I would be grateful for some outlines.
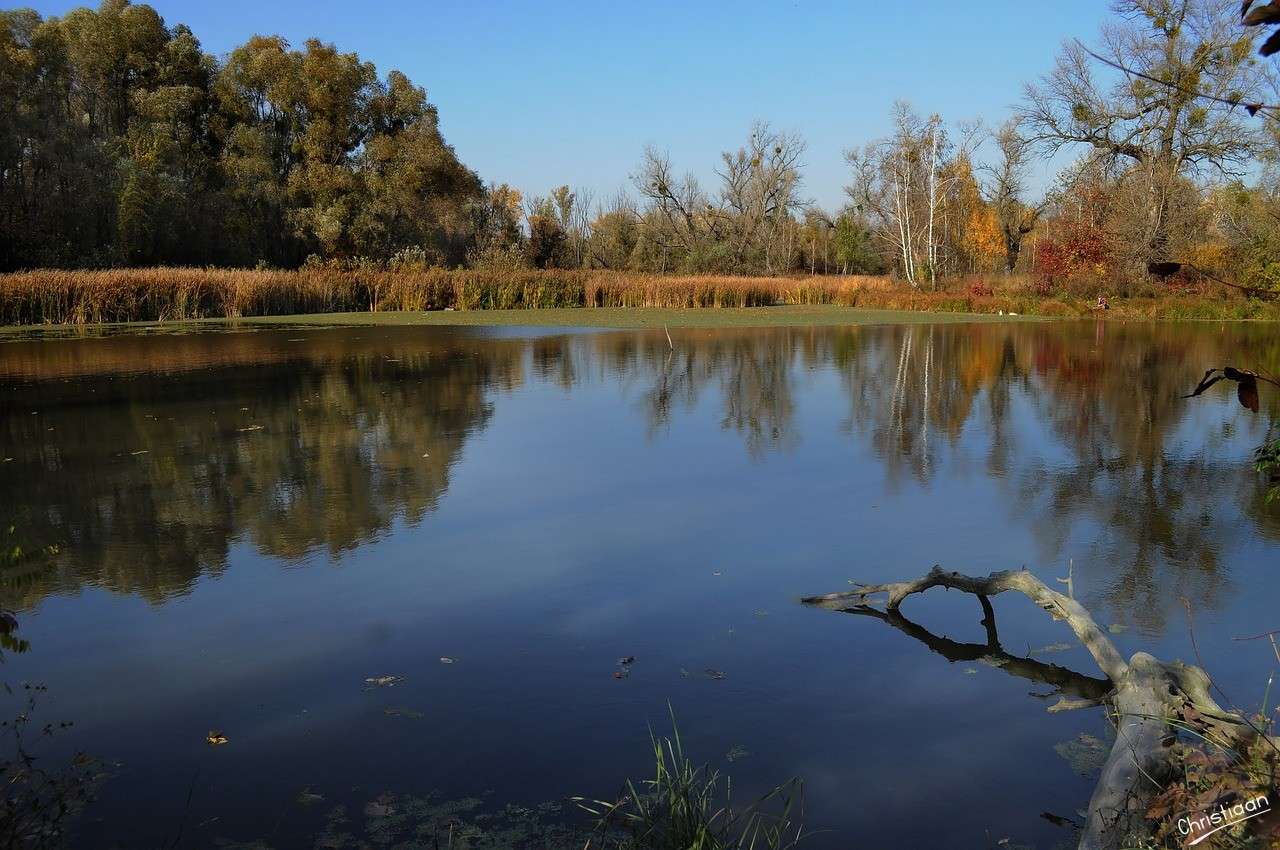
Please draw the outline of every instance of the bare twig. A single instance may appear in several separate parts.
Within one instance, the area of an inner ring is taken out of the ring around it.
[[[1186,96],[1205,99],[1234,108],[1244,106],[1251,117],[1261,112],[1265,113],[1270,112],[1280,114],[1280,105],[1267,104],[1259,102],[1247,103],[1239,99],[1225,98],[1203,92],[1187,89],[1175,83],[1155,77],[1127,67],[1122,64],[1099,55],[1076,39],[1075,44],[1082,50],[1097,61],[1122,72],[1165,87]]]

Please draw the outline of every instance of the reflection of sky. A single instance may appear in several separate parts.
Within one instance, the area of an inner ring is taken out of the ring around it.
[[[746,793],[792,775],[805,777],[811,826],[835,830],[811,845],[952,846],[1002,838],[1048,846],[1062,837],[1036,814],[1074,815],[1091,790],[1051,749],[1082,732],[1106,734],[1098,711],[1049,716],[1027,692],[1047,690],[982,664],[949,663],[901,633],[868,619],[802,609],[795,597],[921,573],[934,563],[976,573],[1026,565],[1049,581],[1074,557],[1078,595],[1091,599],[1107,576],[1111,531],[1086,510],[1047,548],[1043,514],[1025,503],[1026,469],[1069,469],[1077,458],[1022,390],[1014,391],[1005,433],[1017,449],[1008,474],[990,472],[988,408],[979,398],[954,445],[936,435],[929,476],[901,475],[863,432],[840,427],[850,414],[845,377],[827,364],[808,372],[793,363],[794,414],[783,449],[749,453],[742,435],[722,425],[725,403],[714,381],[656,431],[638,410],[653,372],[605,376],[591,345],[570,348],[581,380],[566,391],[551,376],[490,394],[494,416],[464,441],[436,510],[415,526],[399,521],[376,538],[336,558],[317,552],[286,569],[245,540],[233,543],[225,572],[160,605],[94,588],[45,599],[23,622],[35,650],[5,662],[8,681],[37,678],[50,686],[48,713],[78,722],[68,742],[122,762],[87,827],[93,839],[128,836],[139,844],[173,831],[198,767],[191,824],[218,817],[197,839],[259,837],[278,821],[279,847],[320,822],[291,801],[304,786],[334,802],[363,802],[384,789],[466,795],[493,789],[501,798],[532,802],[574,794],[609,795],[623,776],[645,774],[648,725],[663,731],[669,702],[695,755],[731,770]],[[1196,609],[1200,649],[1230,695],[1259,700],[1270,662],[1259,644],[1232,644],[1230,636],[1275,628],[1271,581],[1277,547],[1252,534],[1233,495],[1211,503],[1239,539],[1216,541],[1221,557],[1217,609]],[[1172,458],[1207,451],[1215,464],[1242,464],[1259,435],[1249,428],[1222,442],[1220,423],[1238,421],[1228,396],[1191,407],[1165,446]],[[938,592],[907,603],[912,620],[954,640],[981,641],[980,609],[972,598]],[[1004,648],[1016,655],[1070,637],[1027,600],[995,600]],[[1192,656],[1176,596],[1165,595],[1167,629],[1116,636],[1124,653],[1146,648],[1169,658]],[[1084,652],[1074,649],[1044,659],[1092,673]],[[364,678],[405,675],[398,687],[365,692]],[[630,679],[614,680],[616,658],[637,656]],[[212,750],[202,737],[216,726],[232,743]],[[423,712],[421,720],[383,715],[388,706]],[[721,756],[736,745],[752,754],[727,766]],[[139,827],[141,811],[169,814]],[[1174,584],[1167,563],[1154,574]]]

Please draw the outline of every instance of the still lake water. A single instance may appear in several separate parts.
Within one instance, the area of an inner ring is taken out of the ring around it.
[[[32,650],[4,657],[3,681],[46,683],[40,719],[76,721],[46,748],[51,762],[80,748],[108,761],[111,775],[78,825],[78,846],[109,847],[208,846],[257,840],[277,848],[343,845],[333,834],[364,835],[371,800],[481,797],[486,807],[613,795],[623,778],[649,776],[648,729],[669,732],[668,704],[692,755],[732,774],[741,799],[795,775],[803,779],[811,847],[1056,846],[1072,838],[1039,814],[1075,816],[1093,787],[1054,746],[1108,732],[1100,710],[1046,714],[1045,687],[979,661],[951,661],[911,635],[871,618],[802,608],[797,597],[924,573],[934,564],[975,573],[1026,565],[1047,580],[1073,572],[1076,591],[1125,651],[1193,658],[1183,597],[1191,601],[1201,656],[1236,705],[1256,709],[1275,661],[1268,645],[1230,640],[1280,627],[1280,503],[1268,507],[1251,459],[1278,407],[1264,386],[1262,413],[1244,411],[1228,388],[1181,400],[1210,366],[1280,366],[1280,338],[1267,325],[984,324],[705,331],[637,332],[403,327],[309,328],[0,343],[0,505],[28,542],[61,546],[54,565],[4,576],[0,606],[15,610]],[[1004,650],[1097,675],[1068,632],[1025,599],[997,598],[995,604]],[[984,643],[976,600],[935,590],[902,610],[935,636]],[[366,689],[366,677],[403,676],[397,686]],[[615,679],[619,656],[636,656],[628,677]],[[205,743],[211,728],[230,738],[224,747]]]

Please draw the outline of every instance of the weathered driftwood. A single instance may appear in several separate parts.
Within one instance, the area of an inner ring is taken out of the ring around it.
[[[1012,674],[1053,685],[1061,700],[1048,708],[1050,712],[1105,703],[1116,728],[1116,738],[1093,793],[1079,843],[1080,850],[1112,850],[1148,833],[1145,812],[1152,797],[1162,789],[1172,770],[1171,753],[1176,724],[1224,746],[1239,746],[1258,733],[1242,717],[1222,709],[1209,693],[1210,678],[1198,667],[1162,662],[1147,653],[1137,652],[1126,662],[1083,605],[1047,586],[1026,569],[973,577],[935,567],[926,575],[915,580],[877,585],[803,599],[803,603],[838,611],[873,616],[915,637],[950,659],[985,659]],[[1066,622],[1107,679],[1093,679],[1056,666],[1008,655],[999,645],[990,597],[1012,590],[1030,598],[1056,619]],[[934,636],[902,616],[898,609],[907,597],[937,587],[960,590],[977,596],[983,608],[988,644],[961,644]],[[872,607],[872,598],[884,595],[884,610]]]

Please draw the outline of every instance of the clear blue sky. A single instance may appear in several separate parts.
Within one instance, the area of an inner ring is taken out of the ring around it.
[[[376,63],[380,74],[398,68],[426,90],[440,110],[443,132],[465,162],[488,181],[512,183],[526,192],[541,193],[560,183],[584,185],[605,196],[627,182],[647,143],[669,151],[677,168],[709,177],[721,150],[738,147],[754,118],[801,133],[807,141],[805,193],[830,209],[840,206],[847,175],[841,152],[886,132],[892,102],[903,97],[923,113],[939,112],[950,122],[979,117],[996,127],[1019,97],[1022,85],[1050,68],[1061,41],[1073,36],[1091,41],[1108,15],[1109,0],[1034,0],[827,2],[780,0],[776,2],[557,2],[427,2],[408,0],[153,0],[168,23],[188,23],[209,52],[222,55],[254,33],[281,34],[296,45],[313,35]],[[83,3],[36,0],[34,7],[44,15],[59,15]]]

